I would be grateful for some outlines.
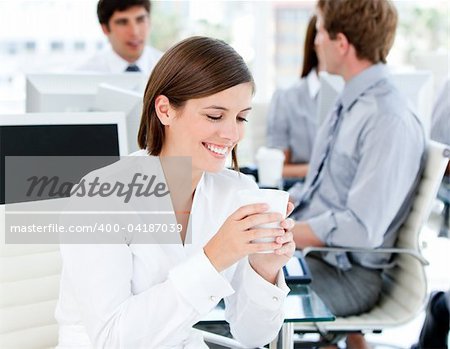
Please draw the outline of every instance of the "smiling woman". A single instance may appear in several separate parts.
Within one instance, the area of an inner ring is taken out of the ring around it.
[[[234,337],[249,347],[263,346],[275,338],[283,322],[283,302],[288,292],[281,269],[294,253],[291,219],[283,220],[281,213],[269,213],[267,204],[236,205],[236,191],[243,189],[255,189],[257,184],[236,171],[225,169],[225,159],[230,153],[237,167],[236,145],[242,139],[254,89],[253,78],[241,57],[227,44],[219,40],[203,37],[192,37],[181,42],[167,51],[153,70],[145,91],[144,104],[138,139],[141,150],[133,155],[155,160],[160,163],[168,184],[172,201],[177,191],[170,179],[173,174],[167,164],[172,157],[189,157],[192,163],[192,173],[184,172],[175,174],[184,177],[192,176],[192,185],[185,200],[175,208],[175,215],[180,228],[177,244],[132,242],[112,245],[62,245],[61,250],[64,265],[61,284],[61,292],[56,314],[60,327],[60,348],[76,347],[141,348],[207,348],[201,337],[191,328],[212,310],[223,297],[225,302],[227,319]],[[260,228],[261,224],[279,222],[278,228]],[[271,238],[269,242],[255,242],[261,238]],[[275,252],[262,254],[257,252],[269,250]]]
[[[242,139],[244,132],[244,125],[248,113],[251,108],[252,84],[248,82],[237,85],[207,97],[191,99],[186,102],[183,107],[176,108],[172,107],[168,97],[160,94],[155,100],[155,110],[159,120],[165,127],[165,136],[166,140],[161,150],[160,156],[188,156],[192,158],[193,171],[193,178],[199,181],[202,171],[216,172],[224,168],[226,158],[231,151],[235,167],[237,167],[237,159],[234,153],[235,146]]]

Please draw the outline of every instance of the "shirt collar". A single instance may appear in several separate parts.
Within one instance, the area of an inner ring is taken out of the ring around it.
[[[108,63],[111,69],[109,70],[112,71],[121,72],[125,72],[126,68],[131,64],[134,64],[140,68],[141,72],[145,71],[146,67],[145,61],[146,61],[144,57],[147,49],[147,47],[144,47],[144,49],[139,59],[132,63],[130,63],[117,54],[111,47],[109,49],[111,54],[107,55]]]
[[[151,62],[149,58],[149,51],[148,53],[149,48],[146,46],[144,46],[144,48],[140,57],[133,63],[136,65],[140,68],[141,73],[147,74],[150,70],[150,64]]]
[[[379,63],[369,67],[353,78],[346,83],[343,91],[341,97],[342,104],[344,110],[348,110],[358,98],[362,93],[382,80],[387,78],[389,74],[388,69],[385,64]]]
[[[317,95],[319,91],[320,87],[320,82],[317,74],[317,70],[315,68],[310,71],[306,77],[306,80],[308,87],[309,94],[311,99],[314,99]]]

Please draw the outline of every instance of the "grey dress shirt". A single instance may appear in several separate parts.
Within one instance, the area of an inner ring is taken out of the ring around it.
[[[435,104],[433,112],[431,132],[431,138],[434,140],[445,144],[450,145],[450,80],[447,80],[444,87],[443,87]]]
[[[307,83],[314,78],[308,75],[308,77],[302,79],[287,89],[276,91],[271,102],[268,115],[267,142],[269,147],[285,150],[289,149],[291,152],[291,163],[308,163],[310,159],[317,131],[318,124],[317,119],[318,80],[317,75],[315,75],[317,85],[314,86],[315,83]],[[309,74],[317,74],[315,70],[312,70]]]
[[[405,98],[393,84],[385,66],[377,63],[347,82],[339,100],[342,104],[341,119],[334,143],[322,170],[322,178],[318,187],[307,204],[297,213],[295,219],[307,222],[318,237],[328,246],[361,247],[361,248],[390,247],[394,244],[397,230],[408,214],[415,187],[419,179],[424,161],[425,139],[422,125],[414,113],[408,109],[408,104]],[[311,183],[327,145],[327,140],[330,130],[330,113],[319,130],[310,163],[310,170],[305,183],[305,192]],[[351,260],[366,267],[376,268],[386,263],[389,256],[362,254],[351,254]],[[350,265],[346,255],[328,255],[324,257],[330,263],[345,269]]]

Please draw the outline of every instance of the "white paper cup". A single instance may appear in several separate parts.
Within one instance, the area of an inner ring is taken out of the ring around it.
[[[258,168],[259,184],[261,186],[268,187],[272,187],[279,188],[282,180],[282,174],[283,166],[285,158],[283,151],[279,149],[262,147],[257,150],[256,159]]]
[[[247,205],[261,203],[266,203],[269,207],[268,212],[277,212],[281,214],[285,219],[287,206],[289,198],[289,192],[273,189],[249,189],[238,191],[238,198],[240,207]],[[274,222],[257,226],[256,228],[280,228],[279,222]],[[256,239],[251,242],[272,242],[276,239],[271,237],[267,238]],[[273,253],[273,250],[268,250],[267,251],[263,251],[260,253]]]

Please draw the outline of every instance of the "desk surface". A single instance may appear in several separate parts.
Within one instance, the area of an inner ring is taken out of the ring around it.
[[[333,321],[335,318],[317,295],[307,286],[298,284],[299,285],[290,284],[289,286],[291,290],[286,299],[284,308],[285,312],[285,323],[304,322],[314,322]],[[211,311],[200,323],[206,324],[223,323],[225,322],[224,313],[224,304],[222,300],[216,308]]]

